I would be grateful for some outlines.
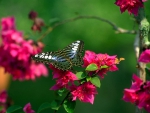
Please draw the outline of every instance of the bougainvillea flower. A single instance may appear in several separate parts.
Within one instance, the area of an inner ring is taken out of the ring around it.
[[[91,51],[86,50],[88,51],[85,52],[85,56],[83,57],[84,63],[84,67],[87,67],[88,65],[93,63],[97,64],[96,57],[96,53],[95,53]]]
[[[85,55],[83,59],[84,62],[83,67],[87,67],[89,65],[93,63],[97,65],[98,69],[93,73],[96,73],[101,77],[103,78],[104,77],[103,75],[107,73],[109,71],[114,71],[118,70],[117,66],[115,65],[118,64],[118,58],[117,60],[116,56],[110,56],[106,54],[97,54],[91,51],[87,51],[86,50]],[[107,68],[102,68],[102,66],[107,66]]]
[[[94,103],[94,99],[96,94],[97,94],[96,88],[92,83],[88,82],[84,83],[82,85],[78,86],[77,85],[75,89],[74,87],[71,91],[72,96],[72,100],[74,101],[78,98],[80,101],[84,102],[88,102],[92,104]]]
[[[131,85],[130,89],[125,89],[124,92],[123,100],[127,102],[129,102],[133,103],[140,109],[145,108],[145,111],[146,109],[149,113],[150,111],[150,91],[149,93],[150,89],[150,81],[147,81],[143,83],[143,81],[135,75],[133,75],[134,82],[132,82],[132,87]]]
[[[150,63],[150,49],[146,49],[148,50],[143,51],[140,56],[139,58],[139,62]]]
[[[2,27],[2,31],[10,30],[11,29],[15,29],[15,19],[11,17],[6,17],[8,18],[2,18],[1,21]]]
[[[130,15],[131,14],[137,15],[138,13],[138,9],[143,7],[143,2],[147,1],[145,0],[116,0],[115,4],[120,7],[121,14],[122,13],[126,11],[127,9]]]
[[[1,92],[0,93],[0,103],[6,103],[7,99],[8,96],[6,91],[5,90]]]
[[[8,104],[7,100],[8,96],[7,92],[5,90],[1,92],[0,93],[0,106],[1,110],[0,108],[0,113],[6,113],[6,109],[8,108]]]
[[[57,79],[56,82],[56,84],[50,88],[52,89],[50,90],[58,90],[62,88],[66,88],[71,87],[67,85],[70,83],[70,85],[74,84],[73,81],[78,80],[75,74],[70,71],[63,71],[58,69],[51,65],[50,66],[50,67],[53,71],[53,79]]]
[[[29,103],[25,105],[23,109],[24,112],[27,113],[35,113],[35,111],[33,109],[32,111],[31,104]]]
[[[49,74],[48,73],[47,68],[43,65],[45,64],[35,63],[35,62],[31,60],[31,56],[36,54],[42,51],[43,47],[43,43],[39,42],[37,44],[31,40],[25,40],[23,36],[23,33],[19,31],[15,28],[15,19],[12,17],[8,17],[6,18],[2,18],[1,21],[1,34],[2,42],[0,46],[0,55],[1,53],[0,60],[0,66],[4,67],[6,72],[10,73],[13,77],[14,80],[18,80],[16,79],[23,80],[27,80],[31,79],[33,80],[37,77],[39,77],[43,75],[45,76]]]

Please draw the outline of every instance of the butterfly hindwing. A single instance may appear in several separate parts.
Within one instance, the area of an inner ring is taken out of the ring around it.
[[[84,44],[83,42],[78,40],[79,41],[76,41],[72,43],[63,49],[58,51],[53,52],[49,52],[37,54],[36,55],[32,57],[35,61],[41,62],[54,65],[57,68],[63,70],[68,70],[72,68],[72,66],[81,66],[83,64],[82,57],[83,48]]]

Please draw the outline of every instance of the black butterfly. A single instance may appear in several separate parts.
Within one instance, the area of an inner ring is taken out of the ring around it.
[[[54,65],[57,68],[63,70],[68,70],[72,68],[72,66],[81,66],[83,64],[82,55],[84,44],[84,42],[79,40],[78,40],[74,42],[69,45],[63,49],[58,51],[52,52],[48,52],[37,54],[32,57],[35,61],[40,62],[41,62]]]

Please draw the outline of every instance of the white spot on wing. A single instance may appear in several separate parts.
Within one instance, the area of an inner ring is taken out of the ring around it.
[[[45,56],[45,59],[49,58],[47,57],[49,56]]]
[[[38,54],[37,54],[33,57],[38,57]]]
[[[55,57],[50,58],[54,60],[57,58]]]
[[[73,43],[73,45],[78,46],[80,44],[76,43]]]
[[[74,46],[74,48],[78,48],[78,46]]]
[[[76,51],[78,49],[76,48],[72,48],[72,50]]]
[[[41,53],[39,56],[39,58],[44,58],[45,53]]]
[[[51,59],[52,57],[50,54],[48,59]]]
[[[80,43],[79,39],[78,41],[75,42]]]

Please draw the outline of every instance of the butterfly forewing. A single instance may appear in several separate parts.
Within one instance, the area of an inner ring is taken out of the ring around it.
[[[63,49],[58,51],[53,52],[49,52],[37,54],[32,58],[36,61],[45,63],[54,65],[57,68],[63,70],[68,70],[72,68],[72,66],[81,66],[83,63],[82,59],[82,55],[84,44],[83,42],[78,40],[79,41],[76,41],[72,43]]]
[[[73,65],[77,66],[81,66],[83,64],[82,57],[82,53],[84,48],[84,44],[83,41],[77,41],[73,42],[73,43],[69,45],[65,48],[63,50],[68,58],[70,58],[71,61]]]

